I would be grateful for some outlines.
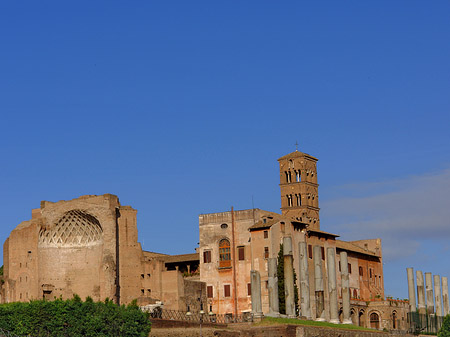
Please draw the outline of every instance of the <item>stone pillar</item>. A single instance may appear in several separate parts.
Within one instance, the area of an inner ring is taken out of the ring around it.
[[[436,315],[439,316],[443,316],[442,307],[441,287],[440,284],[440,276],[438,275],[434,275],[434,283],[435,297],[435,301]]]
[[[338,300],[337,291],[336,270],[335,255],[335,248],[331,247],[327,247],[327,263],[328,285],[329,298],[330,318],[330,323],[339,324]]]
[[[449,304],[448,281],[447,277],[442,277],[442,288],[443,306],[443,312],[444,316],[447,316],[450,312]]]
[[[310,295],[308,264],[307,246],[306,242],[299,242],[299,260],[300,282],[300,293],[301,311],[301,315],[307,319],[311,319]]]
[[[279,304],[278,289],[277,266],[277,258],[268,258],[268,282],[269,304],[269,315],[277,317],[279,316]]]
[[[434,313],[434,301],[433,290],[432,277],[432,273],[426,271],[425,276],[425,282],[426,296],[427,306],[426,304],[427,309],[427,313],[430,314]]]
[[[296,317],[295,308],[294,279],[293,260],[292,245],[292,241],[291,237],[284,237],[283,240],[284,269],[284,277],[285,295],[285,299],[286,315],[290,317]]]
[[[407,268],[407,272],[408,288],[409,299],[410,311],[412,312],[416,312],[416,303],[415,294],[414,275],[413,268]]]
[[[426,314],[425,299],[425,292],[424,279],[422,271],[416,271],[417,285],[417,290],[418,308],[419,314]]]
[[[260,275],[259,271],[252,270],[251,273],[251,296],[252,308],[252,312],[256,317],[260,317],[264,314],[262,312],[261,291],[261,284]]]
[[[324,314],[325,316],[324,305],[324,288],[323,284],[322,265],[321,246],[314,246],[313,252],[314,264],[315,291],[316,313],[316,321],[325,321]]]
[[[340,254],[341,270],[341,283],[342,293],[343,315],[343,324],[352,324],[350,316],[350,297],[349,284],[348,261],[347,252],[341,250]]]

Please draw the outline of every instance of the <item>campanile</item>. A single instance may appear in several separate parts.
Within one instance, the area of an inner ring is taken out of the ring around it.
[[[318,159],[310,155],[297,150],[278,159],[280,167],[281,213],[286,216],[295,218],[299,221],[308,225],[314,229],[320,229],[318,192],[317,173],[317,163]]]

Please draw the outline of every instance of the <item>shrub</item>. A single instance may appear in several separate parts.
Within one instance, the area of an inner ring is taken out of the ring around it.
[[[84,302],[76,294],[73,299],[63,301],[59,299],[53,301],[37,300],[26,303],[21,302],[4,304],[0,305],[0,328],[18,335],[45,336],[116,336],[147,337],[150,331],[151,324],[148,318],[148,314],[141,311],[135,302],[127,306],[118,306],[108,299],[103,302],[94,302],[90,297]]]
[[[450,315],[448,315],[444,318],[442,326],[438,333],[438,337],[450,337]]]

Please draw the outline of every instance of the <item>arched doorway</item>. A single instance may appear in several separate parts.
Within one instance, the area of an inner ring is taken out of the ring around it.
[[[359,326],[366,327],[365,311],[364,310],[360,310],[358,315],[359,321]]]
[[[370,327],[375,329],[379,329],[380,325],[379,319],[379,315],[376,313],[374,312],[370,314]]]
[[[351,320],[353,325],[359,325],[358,316],[356,310],[352,308],[350,311]]]
[[[397,315],[396,311],[393,311],[392,316],[392,328],[394,329],[398,329],[397,319]]]

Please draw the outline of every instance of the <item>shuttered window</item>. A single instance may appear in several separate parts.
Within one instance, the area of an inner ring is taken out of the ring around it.
[[[243,246],[241,247],[236,248],[238,249],[238,260],[241,261],[245,260],[245,249]]]
[[[230,285],[224,285],[224,297],[229,297],[231,296],[231,292]]]
[[[204,251],[203,253],[204,263],[210,263],[211,261],[211,251]]]

